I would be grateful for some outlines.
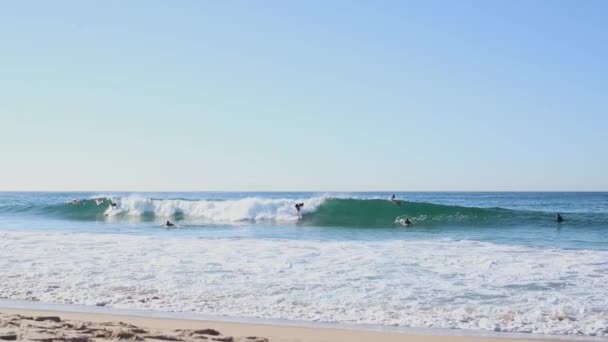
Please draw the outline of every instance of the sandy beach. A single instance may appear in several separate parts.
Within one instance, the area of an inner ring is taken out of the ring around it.
[[[4,168],[0,166],[0,341],[74,341],[340,342],[353,341],[472,342],[511,341],[608,342],[608,99],[608,46],[608,0],[574,1],[355,1],[101,1],[0,1],[0,143]]]
[[[507,341],[512,340],[522,342],[535,340],[534,338],[526,339],[492,338],[468,336],[450,336],[420,335],[396,332],[369,331],[356,329],[318,328],[263,324],[238,323],[214,321],[145,317],[141,316],[37,310],[25,309],[0,308],[0,340],[63,341],[106,341],[110,340],[153,341],[235,341],[259,342],[268,341],[303,342],[344,341],[400,341],[423,342],[445,342],[449,341],[462,342],[468,341],[475,342]]]

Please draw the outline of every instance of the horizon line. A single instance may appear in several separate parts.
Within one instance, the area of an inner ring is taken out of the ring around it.
[[[373,193],[378,192],[389,193],[393,192],[398,193],[407,193],[424,192],[428,193],[435,192],[474,193],[485,193],[489,192],[500,193],[535,193],[533,192],[556,193],[562,192],[565,193],[580,193],[584,192],[589,193],[597,193],[608,192],[608,190],[6,190],[0,189],[0,193],[16,192],[37,192],[60,193],[96,192],[123,192],[176,193],[180,192],[185,193],[202,193],[206,192],[229,193],[235,193],[239,192],[244,193],[288,193],[292,192],[299,193],[360,193]]]

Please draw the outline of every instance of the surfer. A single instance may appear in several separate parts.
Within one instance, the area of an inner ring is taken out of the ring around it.
[[[166,227],[174,227],[175,225],[176,224],[172,223],[168,220],[167,219],[165,226]]]
[[[562,214],[558,213],[556,215],[556,222],[558,223],[562,223],[564,220],[561,215]]]
[[[304,205],[304,203],[302,202],[300,203],[296,203],[295,205],[295,209],[296,207],[298,218],[298,222],[301,218],[301,209]]]
[[[409,217],[403,218],[399,218],[398,216],[395,220],[395,223],[399,224],[403,226],[409,226],[413,224]]]
[[[398,205],[399,206],[401,205],[401,201],[396,198],[395,194],[393,194],[391,198],[391,202],[392,201]]]
[[[117,203],[113,202],[111,202],[111,206],[112,208],[116,208],[117,207]]]
[[[302,203],[297,203],[296,202],[295,207],[297,211],[299,215],[301,210],[301,209],[304,205],[303,201]]]

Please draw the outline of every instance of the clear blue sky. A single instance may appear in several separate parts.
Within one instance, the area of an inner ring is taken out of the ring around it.
[[[0,3],[0,143],[3,160],[0,169],[0,190],[511,190],[608,190],[608,1],[264,1],[4,1]]]

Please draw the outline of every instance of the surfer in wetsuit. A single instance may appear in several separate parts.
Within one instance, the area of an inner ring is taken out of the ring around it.
[[[172,223],[168,220],[167,219],[165,226],[166,227],[174,227],[175,225],[176,224]]]
[[[564,220],[561,215],[562,214],[558,213],[556,214],[556,218],[555,218],[557,223],[562,223]]]
[[[409,217],[406,217],[405,221],[404,222],[405,225],[411,225],[412,223]]]
[[[303,201],[302,203],[296,203],[295,205],[296,211],[297,209],[298,218],[301,219],[301,212],[300,214],[301,209],[304,205]]]
[[[304,203],[296,203],[295,205],[296,211],[297,209],[298,215],[300,213],[301,209],[304,205]]]
[[[392,201],[398,205],[399,206],[401,205],[401,201],[396,198],[395,194],[393,194],[391,198],[391,202]]]

